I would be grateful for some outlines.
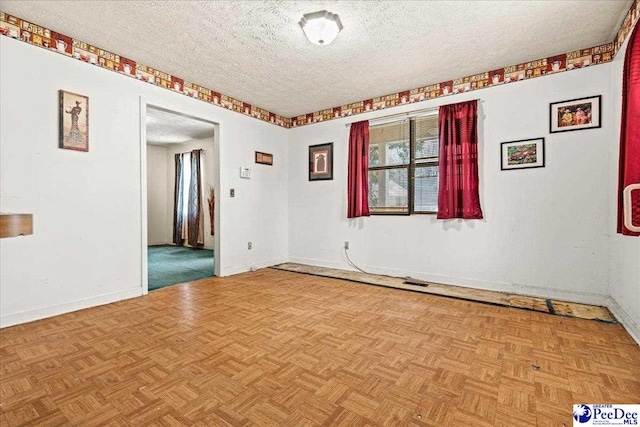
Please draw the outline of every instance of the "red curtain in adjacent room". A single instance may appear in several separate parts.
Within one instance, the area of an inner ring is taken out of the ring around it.
[[[348,176],[348,218],[352,218],[370,215],[368,203],[368,164],[369,142],[369,121],[362,121],[360,122],[352,123],[350,128],[349,151]]]
[[[439,139],[440,143],[439,168],[438,219],[462,218],[467,219],[479,219],[483,218],[479,197],[478,158],[477,109],[477,100],[454,104],[441,106],[439,110]]]
[[[619,184],[618,205],[617,232],[626,235],[638,236],[640,233],[633,232],[625,227],[623,209],[623,191],[628,185],[640,183],[640,33],[638,24],[631,35],[626,52],[623,79],[622,110],[619,164]],[[636,190],[632,195],[633,224],[640,224],[640,190]]]

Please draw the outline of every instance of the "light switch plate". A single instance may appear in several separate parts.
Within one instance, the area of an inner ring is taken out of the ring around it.
[[[243,167],[240,167],[240,176],[241,178],[250,179],[251,177],[251,169]]]
[[[230,197],[235,197],[235,189],[230,189]]]

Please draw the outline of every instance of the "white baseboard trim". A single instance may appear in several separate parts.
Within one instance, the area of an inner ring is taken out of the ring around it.
[[[492,282],[466,278],[437,275],[420,272],[404,271],[365,265],[359,266],[370,273],[398,277],[405,277],[409,276],[416,279],[438,283],[472,288],[517,294],[536,297],[603,306],[607,306],[609,302],[609,296],[605,294],[564,290],[530,285]],[[352,271],[356,271],[347,264],[343,263],[308,258],[290,257],[290,262]]]
[[[152,242],[147,244],[147,246],[171,246],[180,247],[171,242]],[[205,245],[197,248],[201,249],[214,250],[216,249],[214,247]],[[192,247],[186,244],[183,246],[179,246],[181,247],[190,248]]]
[[[48,306],[44,306],[20,312],[0,315],[0,328],[2,328],[25,323],[75,311],[107,304],[126,299],[137,297],[142,295],[142,289],[140,285],[135,287],[112,293],[106,294],[75,300]]]
[[[220,277],[230,276],[247,272],[251,270],[251,266],[247,265],[238,266],[229,268],[226,268],[221,271]],[[261,261],[253,264],[256,269],[264,268],[279,264],[284,263],[288,261],[288,257],[281,257],[268,260]]]
[[[613,297],[609,297],[609,301],[607,305],[608,308],[618,321],[626,330],[638,345],[640,345],[640,326],[620,305]]]

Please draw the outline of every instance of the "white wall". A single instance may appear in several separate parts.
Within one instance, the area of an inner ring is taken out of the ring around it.
[[[175,183],[175,165],[174,154],[188,152],[197,149],[202,149],[201,158],[202,192],[202,197],[204,217],[204,248],[213,250],[215,245],[215,240],[211,233],[211,228],[209,216],[209,209],[207,200],[209,196],[209,187],[214,185],[214,172],[215,164],[214,137],[190,141],[184,143],[168,145],[165,159],[167,166],[167,172],[166,179],[168,184],[165,190],[167,200],[167,204],[165,205],[166,231],[169,235],[166,243],[172,243],[173,235],[173,219]]]
[[[169,222],[169,218],[168,209],[172,210],[170,201],[172,196],[169,191],[169,186],[173,192],[173,188],[168,173],[167,146],[161,146],[147,145],[147,235],[149,245],[160,245],[170,243],[172,239],[171,228],[172,226]]]
[[[34,214],[34,235],[0,240],[0,325],[5,326],[142,294],[142,247],[147,241],[142,229],[142,186],[147,176],[141,174],[140,161],[146,159],[146,146],[141,144],[140,112],[141,96],[147,102],[217,123],[220,163],[217,193],[221,211],[218,216],[217,267],[219,275],[227,275],[248,270],[251,265],[264,266],[285,260],[288,252],[288,198],[286,181],[288,176],[288,130],[217,107],[5,37],[0,37],[0,205],[3,212],[30,212]],[[58,92],[61,88],[90,97],[90,151],[85,153],[58,149]],[[274,167],[261,168],[254,164],[254,150],[274,153]],[[238,171],[240,166],[253,167],[252,180],[241,180]],[[229,188],[236,188],[236,198],[229,198]],[[252,252],[246,249],[249,239],[254,243]]]
[[[616,145],[615,124],[610,113],[612,101],[610,78],[611,64],[583,69],[426,102],[292,129],[290,137],[289,204],[289,243],[291,260],[315,265],[348,268],[341,249],[345,240],[350,241],[350,258],[367,271],[400,276],[410,276],[432,281],[603,304],[607,302],[609,276],[608,243],[610,231],[609,214],[608,160]],[[346,185],[349,130],[344,123],[462,101],[480,97],[480,163],[481,199],[485,219],[478,221],[439,221],[432,215],[396,216],[376,216],[351,220],[346,217]],[[601,94],[604,108],[602,128],[549,135],[549,103]],[[500,171],[500,142],[546,137],[546,168]],[[334,181],[308,182],[308,145],[334,142]]]
[[[640,324],[638,289],[640,239],[615,235],[614,219],[619,117],[619,61],[590,68],[385,111],[298,128],[289,131],[7,38],[0,36],[0,211],[34,213],[34,235],[0,240],[0,326],[5,326],[142,294],[143,234],[141,226],[143,182],[139,163],[147,161],[146,148],[140,141],[140,100],[218,123],[216,146],[220,161],[217,186],[217,248],[219,274],[226,275],[287,260],[347,268],[341,249],[344,240],[351,241],[351,259],[371,271],[410,276],[436,281],[599,303],[611,301],[631,320]],[[481,199],[486,219],[479,221],[436,221],[432,215],[346,219],[346,173],[348,130],[343,123],[414,109],[462,101],[474,97],[482,97],[480,157]],[[60,88],[90,96],[90,153],[57,149],[57,93]],[[595,94],[603,95],[603,125],[602,129],[548,135],[548,103]],[[500,172],[499,142],[541,136],[546,137],[547,167],[539,169]],[[334,181],[308,182],[307,146],[325,142],[335,142]],[[274,166],[254,165],[254,151],[274,153]],[[252,167],[252,180],[239,179],[239,166]],[[236,189],[236,198],[229,198],[229,189]],[[254,249],[247,251],[247,242],[252,240]]]
[[[617,219],[617,212],[619,141],[621,113],[622,83],[624,60],[627,43],[625,43],[612,64],[611,82],[613,99],[616,101],[612,107],[612,115],[615,127],[615,137],[612,143],[615,147],[608,163],[610,172],[608,189],[609,189],[610,198],[608,203],[610,210],[608,229],[610,236],[610,288],[611,302],[610,307],[618,319],[620,319],[636,341],[640,343],[640,237],[625,236],[616,233]]]

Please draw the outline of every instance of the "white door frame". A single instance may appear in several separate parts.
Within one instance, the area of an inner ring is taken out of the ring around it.
[[[146,115],[147,107],[151,107],[182,116],[212,124],[215,128],[214,133],[214,148],[215,156],[213,180],[213,184],[216,197],[215,208],[214,214],[215,218],[214,275],[220,276],[221,257],[220,250],[220,237],[221,233],[220,224],[220,216],[222,199],[220,191],[220,124],[210,119],[187,113],[170,105],[155,101],[151,101],[142,96],[140,98],[140,147],[141,211],[141,259],[142,295],[148,294],[148,257],[147,253],[148,245],[148,227],[147,198],[148,194],[147,179],[147,146]]]

